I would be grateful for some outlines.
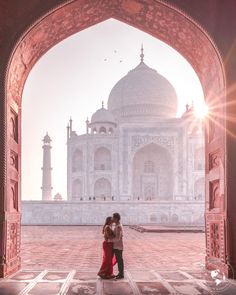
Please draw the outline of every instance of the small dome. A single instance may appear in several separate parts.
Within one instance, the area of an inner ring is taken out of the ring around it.
[[[177,96],[174,88],[168,80],[161,75],[155,70],[147,66],[142,59],[139,65],[135,69],[131,70],[128,74],[118,81],[111,91],[108,100],[108,110],[112,112],[116,118],[127,116],[144,117],[144,116],[167,117],[176,117],[177,109]]]
[[[103,107],[102,107],[93,114],[91,119],[91,123],[115,123],[115,120],[113,114],[109,111]]]

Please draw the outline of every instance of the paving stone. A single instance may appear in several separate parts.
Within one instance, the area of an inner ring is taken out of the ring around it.
[[[195,278],[203,280],[211,280],[212,278],[210,272],[208,272],[204,270],[200,272],[192,272],[191,269],[188,273]]]
[[[161,282],[139,282],[141,283],[137,283],[137,285],[141,293],[141,294],[156,295],[162,295],[171,294],[163,285]]]
[[[62,284],[60,283],[52,283],[44,282],[40,282],[27,294],[30,295],[54,295],[58,294],[61,288]]]
[[[131,276],[134,281],[150,281],[157,280],[157,278],[152,272],[148,271],[130,271]]]
[[[69,273],[70,272],[57,272],[53,271],[55,272],[49,272],[41,279],[46,280],[52,281],[61,280],[65,280],[67,277]]]
[[[120,281],[119,282],[115,281],[104,281],[103,287],[103,291],[104,295],[134,295],[134,294],[130,285],[128,282]]]
[[[78,271],[78,273],[77,271],[73,278],[76,280],[86,281],[93,280],[97,280],[97,273],[95,272],[82,272]]]
[[[11,279],[14,280],[25,281],[26,280],[31,280],[37,277],[40,273],[40,271],[21,271],[19,272],[15,275],[11,276]]]
[[[188,282],[190,283],[182,282],[173,282],[175,283],[170,282],[170,286],[171,284],[174,289],[175,289],[178,294],[185,295],[208,295],[211,293],[205,290],[194,282]]]
[[[18,295],[27,285],[27,283],[18,282],[14,282],[14,283],[10,281],[11,282],[5,282],[7,281],[0,280],[0,294],[3,295]]]
[[[96,293],[96,283],[89,283],[85,284],[77,283],[74,282],[73,284],[72,282],[67,293],[67,295],[76,295],[74,294],[83,295],[95,295]]]
[[[162,277],[163,278],[167,280],[178,280],[176,281],[186,280],[189,278],[187,277],[181,273],[176,271],[174,272],[164,272],[160,271],[159,273]]]

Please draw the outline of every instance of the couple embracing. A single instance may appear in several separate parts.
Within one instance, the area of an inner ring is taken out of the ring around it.
[[[97,275],[103,279],[124,279],[124,273],[123,250],[123,229],[122,225],[120,221],[120,213],[114,213],[112,218],[111,216],[107,217],[102,232],[104,236],[103,249],[103,256],[102,265]],[[113,267],[117,262],[119,274],[115,276],[113,273]],[[112,227],[114,223],[114,228]]]

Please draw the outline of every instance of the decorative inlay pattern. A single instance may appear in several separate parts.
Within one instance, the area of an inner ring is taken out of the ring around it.
[[[217,267],[217,263],[226,264],[226,259],[225,234],[225,223],[224,218],[221,214],[217,213],[215,214],[208,214],[206,217],[206,225],[207,253],[207,260],[210,264],[215,263],[215,267],[219,268],[219,264]],[[210,259],[213,258],[219,259],[218,262],[214,262],[216,261]],[[226,265],[223,267],[227,267]]]
[[[11,150],[10,153],[10,163],[12,167],[14,167],[18,172],[18,156],[16,152],[15,154],[15,152]]]
[[[209,191],[210,198],[210,210],[215,209],[219,209],[221,207],[221,203],[220,188],[219,189],[220,184],[219,180],[214,180],[216,181],[210,182],[210,193]]]
[[[153,136],[147,135],[143,136],[135,135],[137,136],[132,136],[131,140],[132,142],[132,146],[131,148],[132,152],[143,146],[144,146],[150,143],[155,143],[161,146],[166,148],[172,152],[174,152],[174,137],[172,136]]]
[[[18,250],[18,225],[15,221],[15,223],[9,223],[8,226],[8,240],[7,255],[7,259],[10,260],[14,258],[17,254]]]
[[[206,217],[207,222],[214,221],[222,221],[223,219],[222,215],[218,214],[208,214]]]
[[[10,209],[11,211],[14,210],[18,211],[18,182],[11,180],[11,184],[10,197]]]
[[[214,168],[219,167],[220,161],[220,151],[216,151],[216,152],[209,154],[209,170],[213,169]]]
[[[10,119],[9,126],[10,135],[17,143],[18,141],[18,115],[11,109],[10,115]]]
[[[217,223],[211,223],[210,228],[210,233],[211,245],[210,250],[211,256],[213,256],[219,258],[220,258],[220,239],[219,228],[219,224]]]

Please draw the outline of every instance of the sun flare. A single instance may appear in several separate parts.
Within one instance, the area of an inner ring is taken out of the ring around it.
[[[197,118],[203,119],[208,115],[209,111],[208,106],[205,104],[200,104],[196,106],[195,109],[195,114]]]

